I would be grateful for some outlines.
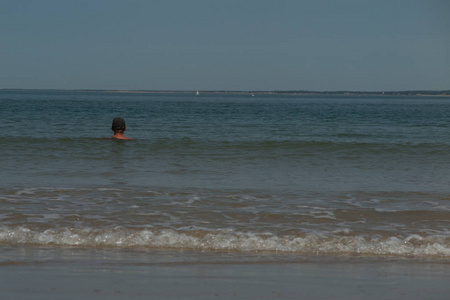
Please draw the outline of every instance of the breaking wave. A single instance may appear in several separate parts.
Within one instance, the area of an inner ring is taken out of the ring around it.
[[[169,229],[159,230],[118,228],[114,229],[96,229],[88,228],[76,229],[70,228],[50,229],[38,231],[21,226],[13,228],[9,227],[0,227],[0,244],[15,245],[64,246],[93,248],[104,247],[133,248],[166,249],[212,251],[256,252],[283,253],[294,253],[310,255],[362,255],[385,256],[424,257],[450,257],[450,237],[445,235],[432,235],[428,236],[412,235],[403,237],[374,235],[336,236],[327,236],[319,234],[307,234],[303,236],[276,236],[269,234],[242,233],[231,231],[222,231],[210,232],[198,230],[182,232]]]

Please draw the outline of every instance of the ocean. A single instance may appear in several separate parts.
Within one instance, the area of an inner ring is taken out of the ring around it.
[[[317,257],[324,256],[338,260],[343,257],[450,259],[450,97],[301,95],[206,93],[151,93],[94,91],[0,90],[1,151],[0,212],[0,246],[10,254],[30,249],[53,253],[59,249],[122,251],[174,252],[195,251],[206,256],[221,252],[225,263],[228,255],[253,257],[259,254],[281,260],[288,256]],[[111,120],[118,116],[126,119],[128,141],[111,140]],[[12,259],[2,255],[4,262]]]

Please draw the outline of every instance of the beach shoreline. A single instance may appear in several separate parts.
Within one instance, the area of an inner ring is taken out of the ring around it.
[[[423,260],[398,258],[350,257],[326,257],[230,253],[209,253],[193,251],[156,251],[140,250],[25,247],[3,247],[0,269],[1,294],[3,299],[208,299],[447,299],[449,291],[450,265],[447,260],[431,259]]]

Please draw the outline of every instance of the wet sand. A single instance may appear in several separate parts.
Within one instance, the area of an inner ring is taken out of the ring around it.
[[[344,258],[322,257],[303,257],[287,255],[259,254],[211,253],[175,251],[137,251],[110,249],[60,249],[24,248],[16,249],[3,247],[0,256],[0,289],[1,299],[337,299],[447,299],[450,292],[450,261],[434,259],[424,260],[389,258],[348,257]]]

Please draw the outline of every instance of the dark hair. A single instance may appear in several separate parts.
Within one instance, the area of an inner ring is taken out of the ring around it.
[[[126,127],[125,120],[122,118],[118,117],[113,119],[112,126],[111,126],[114,131],[124,131]]]

